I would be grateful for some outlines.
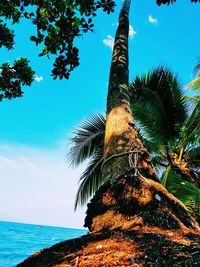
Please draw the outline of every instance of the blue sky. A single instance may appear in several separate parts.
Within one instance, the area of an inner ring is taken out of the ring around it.
[[[69,146],[67,142],[75,126],[79,124],[81,120],[96,112],[105,113],[106,97],[110,64],[112,51],[111,47],[117,24],[119,9],[119,4],[114,14],[108,15],[100,13],[95,19],[95,31],[84,36],[77,40],[77,44],[80,49],[80,65],[71,75],[70,80],[54,81],[50,75],[53,60],[38,57],[39,50],[29,40],[28,36],[34,32],[34,28],[25,21],[16,26],[16,42],[15,49],[8,53],[5,49],[0,49],[0,63],[8,60],[11,64],[15,58],[27,57],[31,60],[31,64],[36,71],[37,77],[41,78],[41,82],[35,81],[31,88],[24,88],[24,97],[10,101],[4,100],[0,105],[0,119],[1,123],[0,138],[0,200],[3,205],[0,209],[0,220],[24,221],[32,223],[78,227],[83,226],[84,209],[74,215],[72,205],[76,189],[77,179],[84,166],[76,170],[69,169],[65,161],[65,155]],[[130,39],[129,43],[130,81],[136,76],[160,64],[164,64],[177,73],[183,85],[192,79],[192,69],[200,55],[199,49],[200,35],[198,29],[200,22],[200,5],[190,4],[189,0],[179,0],[175,5],[158,7],[153,1],[142,1],[136,0],[132,2],[130,17]]]

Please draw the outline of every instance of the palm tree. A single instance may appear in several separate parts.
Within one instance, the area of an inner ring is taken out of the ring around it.
[[[107,99],[106,120],[105,134],[103,152],[103,163],[101,167],[102,177],[106,183],[100,187],[91,201],[88,205],[85,221],[85,226],[91,231],[100,231],[104,229],[112,230],[116,228],[123,229],[125,224],[130,225],[129,217],[133,223],[141,227],[149,224],[153,226],[168,229],[178,228],[183,230],[187,228],[195,229],[199,229],[198,223],[189,215],[185,206],[168,192],[158,181],[155,171],[151,163],[151,159],[138,134],[130,105],[130,91],[128,85],[128,41],[130,0],[125,0],[122,5],[114,45],[110,73]],[[160,214],[162,214],[162,220],[159,220]]]
[[[162,175],[161,180],[165,187],[185,204],[194,214],[200,214],[198,210],[200,205],[199,191],[196,187],[200,185],[198,171],[200,160],[200,153],[198,136],[199,130],[199,106],[196,106],[191,114],[189,115],[177,77],[169,70],[163,67],[159,67],[141,77],[136,77],[134,81],[130,86],[131,96],[131,107],[138,126],[140,128],[139,135],[145,146],[152,155],[154,166],[158,169],[164,168]],[[101,169],[103,162],[103,143],[105,132],[105,118],[101,115],[96,115],[85,121],[77,131],[75,136],[72,140],[73,145],[70,152],[69,157],[72,164],[76,165],[91,157],[91,161],[89,162],[88,166],[80,178],[81,183],[77,193],[75,208],[80,204],[85,204],[88,199],[105,181],[102,175]]]
[[[103,160],[103,164],[101,167],[101,172],[104,178],[104,181],[120,175],[126,170],[130,169],[130,164],[135,165],[136,162],[127,161],[127,157],[129,154],[132,158],[134,152],[134,157],[140,157],[140,162],[137,167],[142,173],[147,175],[150,178],[157,181],[157,177],[149,159],[149,155],[138,136],[135,126],[135,124],[130,106],[130,94],[128,86],[129,73],[128,66],[128,42],[129,18],[130,0],[125,0],[122,5],[120,14],[118,27],[116,33],[111,65],[109,81],[107,102],[106,123],[104,143]],[[91,187],[88,183],[87,192],[92,192]],[[76,204],[82,193],[79,191]],[[85,183],[82,180],[82,185]]]
[[[119,23],[116,34],[112,58],[109,81],[107,103],[106,122],[103,157],[101,169],[101,173],[103,173],[104,181],[120,175],[120,173],[124,173],[125,170],[130,168],[130,161],[127,161],[127,156],[137,150],[137,158],[139,154],[141,159],[140,162],[139,169],[150,178],[157,180],[157,178],[153,168],[150,162],[148,153],[138,136],[135,126],[132,113],[130,106],[130,94],[128,86],[128,78],[129,74],[128,65],[128,45],[129,17],[130,0],[125,0],[122,5],[122,6],[119,18]],[[77,196],[76,205],[82,198],[81,202],[87,198],[83,197],[83,185],[87,188],[86,195],[94,191],[89,183],[85,183],[85,179],[81,182],[81,186]],[[100,156],[96,156],[93,160],[93,164],[88,167],[85,174],[91,174],[92,168],[96,162],[96,158]],[[97,184],[95,177],[93,175],[93,185]],[[73,149],[70,154],[73,155]]]

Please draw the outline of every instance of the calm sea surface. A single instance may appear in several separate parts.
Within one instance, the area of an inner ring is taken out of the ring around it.
[[[14,267],[18,263],[22,261],[29,256],[35,252],[41,249],[62,241],[73,238],[78,237],[87,233],[87,230],[82,230],[66,228],[62,228],[46,226],[33,225],[29,224],[14,223],[8,222],[0,222],[0,267]]]

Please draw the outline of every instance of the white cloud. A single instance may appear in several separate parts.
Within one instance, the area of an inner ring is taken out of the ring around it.
[[[112,51],[114,44],[114,39],[111,35],[107,35],[106,39],[103,39],[103,43],[107,46],[111,48]]]
[[[152,15],[149,15],[148,20],[150,23],[157,25],[158,23],[158,19],[157,18],[153,18]]]
[[[35,76],[34,80],[38,82],[41,82],[43,80],[43,76]]]
[[[85,165],[75,169],[71,169],[67,164],[65,159],[66,149],[66,144],[63,144],[62,147],[52,150],[42,150],[37,148],[14,145],[13,144],[5,145],[0,144],[0,149],[1,153],[0,158],[0,204],[0,216],[1,220],[14,221],[38,224],[61,226],[76,228],[83,228],[85,213],[85,208],[74,213],[74,200],[78,186],[77,185],[78,179],[85,167]]]
[[[136,33],[132,25],[129,25],[129,36],[132,40],[133,37],[135,37]]]

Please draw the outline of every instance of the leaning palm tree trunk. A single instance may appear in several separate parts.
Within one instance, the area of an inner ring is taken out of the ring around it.
[[[128,41],[129,21],[128,17],[131,0],[124,0],[119,18],[119,22],[116,34],[112,58],[107,101],[106,126],[104,149],[104,154],[103,175],[109,181],[98,190],[88,206],[87,215],[85,221],[85,225],[92,231],[100,231],[104,229],[126,229],[137,227],[142,228],[147,226],[169,229],[181,229],[185,231],[189,228],[199,230],[198,224],[189,214],[185,206],[168,192],[161,184],[157,182],[154,170],[152,168],[149,155],[138,136],[129,102],[128,77]]]
[[[156,179],[155,173],[150,163],[150,159],[149,155],[139,139],[135,126],[132,112],[130,106],[130,99],[128,86],[129,80],[128,57],[128,46],[129,24],[129,19],[128,17],[131,0],[127,0],[123,3],[119,18],[119,22],[116,34],[111,65],[108,91],[106,121],[106,127],[104,149],[104,157],[105,161],[103,171],[104,175],[109,178],[115,177],[121,174],[125,169],[134,168],[136,173],[140,169],[151,178]]]

